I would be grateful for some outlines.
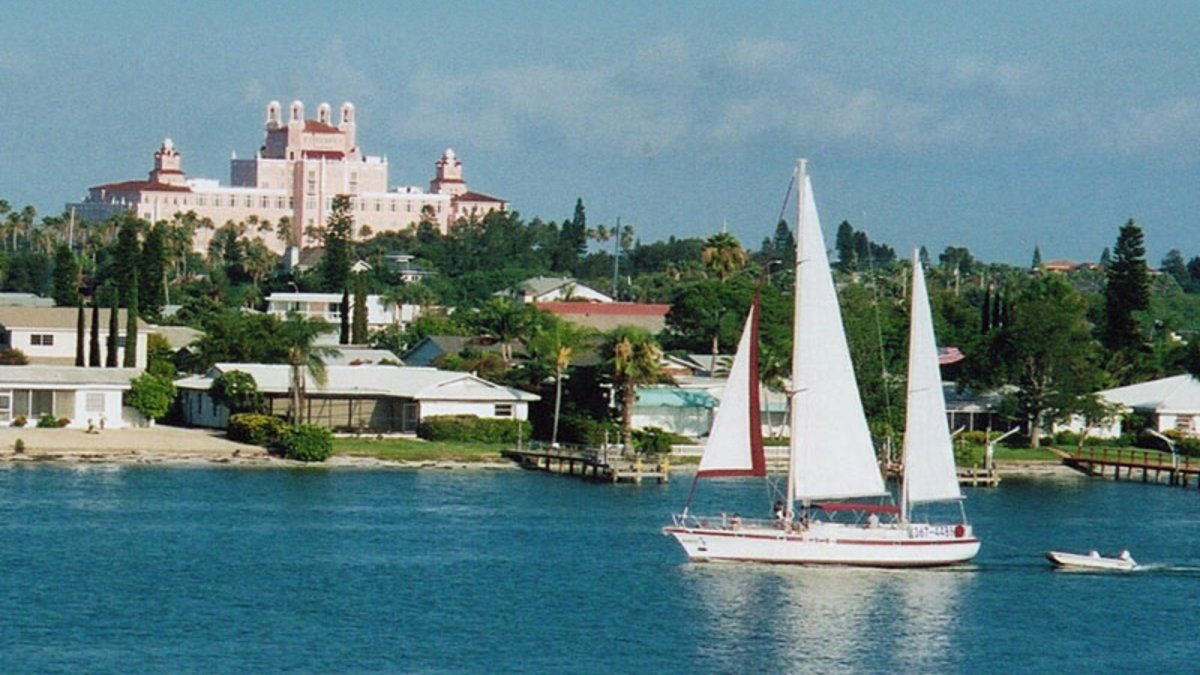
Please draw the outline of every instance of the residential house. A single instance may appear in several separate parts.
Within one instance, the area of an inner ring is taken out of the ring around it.
[[[27,356],[30,364],[63,365],[74,365],[76,354],[78,309],[73,307],[0,306],[0,348],[17,348]],[[142,339],[137,340],[136,357],[136,368],[146,368],[146,335],[150,325],[139,319],[138,330]],[[127,311],[121,308],[118,315],[118,363],[123,365],[126,339]],[[106,355],[108,330],[111,310],[102,308],[99,313],[100,325],[101,352]],[[89,340],[92,312],[89,308],[85,313],[85,340]],[[89,354],[90,344],[84,344],[84,354]]]
[[[123,395],[131,389],[130,382],[142,372],[135,368],[81,368],[69,365],[0,366],[0,426],[10,426],[16,420],[24,418],[29,425],[36,425],[38,419],[48,415],[57,419],[68,418],[68,428],[86,428],[90,425],[119,428],[141,424],[140,414],[123,407]]]
[[[1183,374],[1101,391],[1096,394],[1110,403],[1120,406],[1122,410],[1146,416],[1149,427],[1161,433],[1175,431],[1185,436],[1200,436],[1200,381],[1188,374]],[[1117,418],[1101,428],[1088,431],[1091,436],[1105,438],[1116,438],[1122,433],[1122,422]],[[1079,420],[1072,420],[1066,427],[1077,432],[1081,430],[1082,425]]]
[[[494,383],[467,373],[444,371],[431,368],[372,365],[341,366],[331,365],[326,368],[327,383],[319,385],[306,373],[304,415],[308,422],[334,429],[413,433],[422,418],[440,415],[472,415],[483,418],[528,419],[528,403],[540,400],[539,396]],[[223,373],[235,370],[247,373],[253,377],[270,413],[282,416],[287,414],[291,404],[289,391],[290,365],[221,363],[206,374],[184,378],[175,382],[180,391],[181,407],[186,423],[195,426],[222,428],[227,424],[229,411],[214,402],[208,392],[214,379]]]
[[[525,304],[534,304],[554,302],[613,303],[614,299],[610,296],[570,278],[560,277],[542,277],[538,276],[524,281],[509,289],[496,292],[496,296],[509,296]]]
[[[426,367],[439,365],[442,359],[449,355],[458,355],[470,349],[501,355],[501,344],[485,337],[471,336],[432,335],[423,339],[403,355],[403,361],[406,365]],[[521,346],[514,340],[510,345],[513,354],[519,353]]]
[[[333,324],[339,324],[341,320],[341,309],[342,295],[337,293],[322,293],[276,292],[267,297],[267,313],[283,318],[292,312],[308,318],[318,318]],[[411,304],[399,305],[385,302],[381,295],[367,295],[366,300],[368,328],[374,330],[395,324],[402,328],[419,316],[422,306]],[[353,294],[349,300],[353,312]]]

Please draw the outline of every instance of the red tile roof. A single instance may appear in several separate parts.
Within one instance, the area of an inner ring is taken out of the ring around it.
[[[471,191],[469,191],[455,197],[456,201],[489,202],[493,202],[502,203],[504,200],[484,194]]]
[[[621,316],[666,316],[670,309],[670,304],[635,303],[630,302],[595,303],[589,302],[544,302],[546,303],[535,303],[536,308],[556,314],[575,314]]]
[[[174,192],[191,192],[191,188],[185,185],[173,185],[162,183],[156,183],[140,180],[132,180],[122,182],[112,183],[94,186],[90,189],[99,189],[111,192],[147,192],[151,191]]]
[[[342,133],[336,127],[313,120],[305,120],[304,132],[313,133]]]

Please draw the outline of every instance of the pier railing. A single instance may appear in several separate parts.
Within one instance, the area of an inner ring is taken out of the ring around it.
[[[1160,483],[1164,477],[1167,484],[1187,487],[1194,476],[1200,479],[1200,461],[1193,465],[1190,457],[1167,454],[1157,451],[1102,447],[1058,452],[1064,464],[1087,474],[1104,477],[1110,473],[1112,478],[1131,480],[1136,474],[1144,482]]]

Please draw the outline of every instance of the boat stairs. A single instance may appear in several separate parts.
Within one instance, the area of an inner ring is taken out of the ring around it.
[[[664,458],[653,464],[648,464],[639,458],[627,458],[620,455],[619,449],[602,449],[535,444],[530,447],[501,450],[501,456],[516,463],[523,469],[549,472],[578,477],[584,480],[595,482],[640,484],[644,480],[653,480],[660,484],[669,482],[669,459]]]
[[[1106,477],[1110,476],[1115,480],[1134,480],[1186,487],[1193,483],[1200,489],[1200,462],[1191,465],[1190,457],[1173,456],[1154,451],[1101,448],[1086,448],[1070,451],[1054,449],[1064,465],[1092,476]]]

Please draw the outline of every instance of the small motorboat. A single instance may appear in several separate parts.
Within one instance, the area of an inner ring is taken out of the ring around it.
[[[1045,554],[1055,567],[1067,569],[1083,569],[1117,571],[1129,571],[1136,568],[1137,564],[1130,554],[1128,550],[1124,550],[1116,557],[1105,557],[1100,555],[1098,551],[1093,550],[1086,554],[1078,554],[1055,551],[1050,551]]]

